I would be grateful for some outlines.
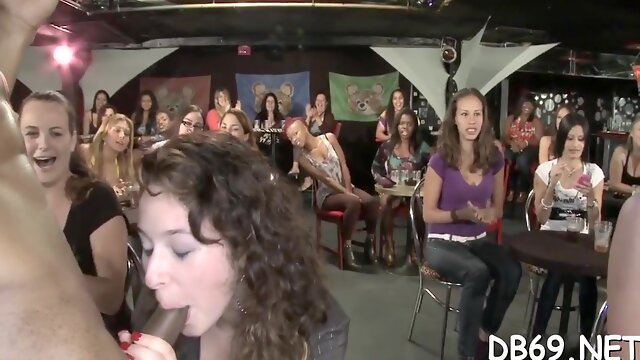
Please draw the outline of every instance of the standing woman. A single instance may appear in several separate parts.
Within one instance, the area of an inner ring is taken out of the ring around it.
[[[505,156],[515,164],[514,172],[510,177],[509,192],[507,197],[507,201],[512,201],[515,195],[518,202],[523,202],[529,189],[533,176],[530,168],[538,155],[538,145],[544,129],[542,122],[535,114],[536,107],[533,98],[526,96],[520,100],[515,112],[507,121],[507,130],[505,134],[504,142],[506,147]]]
[[[542,164],[537,168],[534,180],[535,206],[536,216],[541,225],[540,230],[567,231],[567,217],[571,215],[584,219],[582,233],[588,234],[594,222],[600,219],[600,209],[604,185],[604,174],[598,165],[588,162],[588,151],[587,147],[589,132],[588,121],[579,113],[571,113],[563,118],[558,129],[554,152],[560,157]],[[570,277],[549,270],[541,290],[533,328],[534,336],[545,332],[549,320],[560,289],[563,283],[577,281],[580,287],[580,325],[581,335],[589,335],[595,320],[597,301],[597,290],[596,279],[592,277]]]
[[[376,142],[383,142],[387,140],[391,137],[389,129],[393,127],[393,120],[395,119],[396,115],[405,105],[405,97],[401,89],[396,89],[392,93],[387,106],[386,110],[382,112],[382,113],[378,119],[378,124],[376,130]]]
[[[488,337],[497,332],[517,291],[521,275],[521,266],[504,248],[496,244],[496,239],[486,233],[486,225],[502,217],[504,198],[504,160],[501,152],[495,144],[485,98],[476,88],[459,90],[452,99],[442,125],[442,134],[438,140],[438,151],[431,157],[425,176],[423,212],[428,231],[425,249],[425,261],[446,280],[462,284],[459,321],[458,353],[459,359],[477,359],[488,358]],[[487,298],[487,291],[493,279],[493,284]]]
[[[554,123],[549,125],[547,130],[548,134],[542,137],[539,142],[539,164],[552,160],[556,157],[554,153],[555,142],[556,138],[557,130],[562,119],[567,115],[574,112],[573,107],[569,104],[562,104],[556,112],[555,121]]]
[[[108,93],[104,90],[99,90],[95,93],[91,109],[85,112],[83,119],[83,135],[92,135],[96,133],[100,125],[101,118],[99,116],[100,109],[105,105],[109,103],[110,98]]]

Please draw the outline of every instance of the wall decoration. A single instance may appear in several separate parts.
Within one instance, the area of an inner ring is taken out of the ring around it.
[[[285,117],[290,116],[305,116],[305,106],[310,103],[310,83],[309,72],[294,73],[274,75],[256,74],[235,74],[238,98],[242,105],[242,109],[248,116],[250,120],[254,119],[256,114],[260,112],[260,108],[265,95],[269,93],[274,93],[278,100],[279,110]]]
[[[186,109],[190,105],[198,105],[203,111],[205,115],[209,109],[211,81],[211,76],[198,76],[194,77],[158,78],[149,77],[140,79],[140,91],[147,90],[153,91],[158,101],[160,111],[167,112],[173,119],[183,116]]]
[[[372,121],[376,121],[379,115],[383,112],[387,105],[392,92],[399,87],[399,75],[396,71],[388,74],[362,77],[351,76],[334,73],[329,74],[331,101],[332,111],[336,119],[340,121],[359,121],[363,122]]]

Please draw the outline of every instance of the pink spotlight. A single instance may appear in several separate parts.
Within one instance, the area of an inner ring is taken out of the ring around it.
[[[73,52],[73,51],[69,46],[65,45],[60,45],[55,48],[53,53],[53,57],[56,62],[61,65],[68,65],[72,62],[74,53]]]

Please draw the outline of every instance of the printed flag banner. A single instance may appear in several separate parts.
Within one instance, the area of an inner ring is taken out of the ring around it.
[[[363,122],[372,121],[376,121],[379,115],[383,112],[387,105],[392,92],[399,87],[399,76],[397,71],[389,74],[362,77],[350,76],[334,73],[329,74],[331,100],[331,109],[336,119],[340,121],[359,121]]]
[[[305,116],[305,106],[310,102],[309,77],[309,72],[294,73],[275,75],[251,74],[236,74],[236,81],[238,98],[242,105],[242,109],[248,116],[250,120],[254,119],[257,113],[259,113],[265,95],[269,93],[274,93],[278,100],[279,111],[285,116]]]
[[[196,77],[164,78],[141,78],[140,83],[140,91],[149,90],[153,91],[158,101],[160,111],[166,112],[174,119],[184,116],[184,112],[189,105],[198,105],[202,110],[205,115],[209,109],[211,81],[211,76],[198,76]]]

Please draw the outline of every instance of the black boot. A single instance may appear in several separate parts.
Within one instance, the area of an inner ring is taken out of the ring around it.
[[[344,270],[358,271],[362,271],[362,266],[356,262],[356,261],[351,244],[345,244],[343,250],[343,264]]]
[[[376,249],[375,236],[371,234],[368,234],[365,239],[364,243],[364,247],[365,261],[369,264],[376,265],[378,264],[378,260],[376,254]]]

